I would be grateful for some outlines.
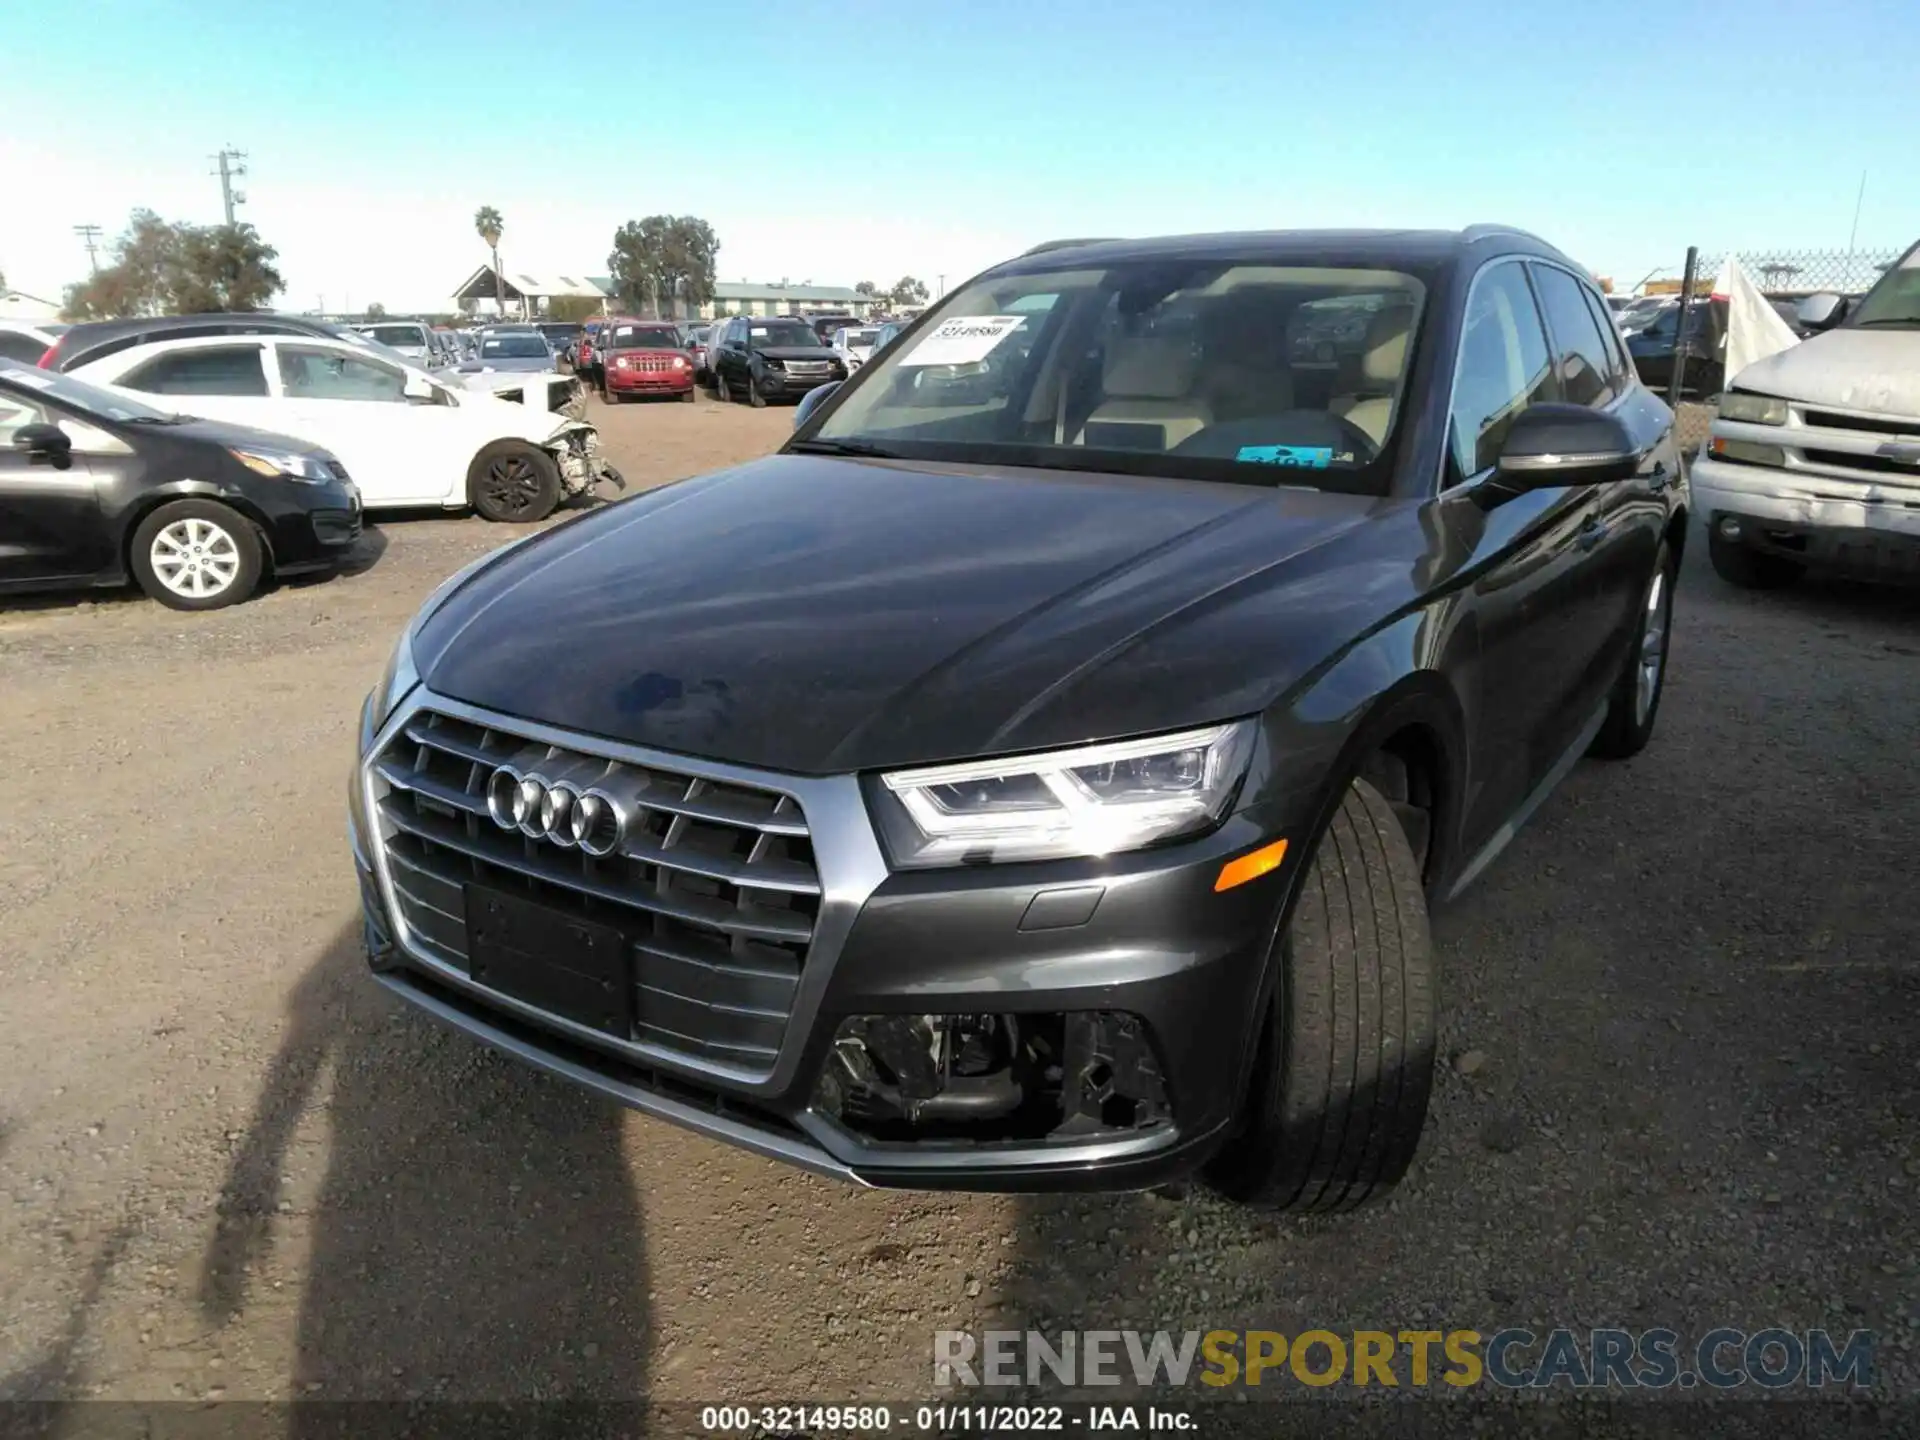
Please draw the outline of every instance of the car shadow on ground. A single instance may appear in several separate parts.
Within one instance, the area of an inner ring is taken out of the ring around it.
[[[203,1320],[217,1332],[248,1310],[286,1223],[282,1178],[293,1148],[324,1128],[325,1174],[310,1213],[291,1391],[318,1400],[638,1400],[648,1391],[649,1291],[641,1209],[621,1148],[623,1112],[566,1085],[555,1083],[419,1016],[378,988],[367,974],[357,924],[341,934],[293,988],[280,1044],[225,1179],[199,1283]]]

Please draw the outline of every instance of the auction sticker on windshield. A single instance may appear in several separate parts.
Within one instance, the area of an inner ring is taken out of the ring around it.
[[[1004,315],[959,318],[942,322],[899,359],[900,366],[920,366],[966,364],[981,361],[1009,335],[1023,324],[1025,317]]]

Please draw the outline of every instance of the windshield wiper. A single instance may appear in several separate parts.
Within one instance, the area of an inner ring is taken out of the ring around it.
[[[184,423],[186,417],[178,414],[156,415],[131,417],[121,423],[134,424],[172,425]]]
[[[796,453],[822,454],[874,458],[901,458],[899,452],[870,442],[857,440],[832,440],[811,439],[791,442],[788,448]]]
[[[1890,327],[1901,326],[1920,326],[1920,317],[1878,317],[1855,322],[1855,328],[1868,328],[1880,326]]]

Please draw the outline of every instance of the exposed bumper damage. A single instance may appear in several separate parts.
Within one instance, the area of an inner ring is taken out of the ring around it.
[[[596,428],[582,421],[575,420],[563,425],[548,438],[544,446],[557,462],[563,491],[568,496],[577,496],[603,481],[623,490],[627,487],[624,478],[608,459],[600,443]]]

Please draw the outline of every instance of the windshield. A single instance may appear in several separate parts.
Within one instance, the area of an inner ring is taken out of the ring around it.
[[[545,341],[537,335],[509,334],[485,337],[480,345],[480,358],[537,359],[544,360],[550,358],[550,351]]]
[[[393,347],[425,348],[428,343],[427,334],[423,326],[405,324],[388,324],[364,327],[362,333],[382,344]]]
[[[668,327],[619,325],[613,328],[603,341],[608,349],[664,349],[675,350],[681,348],[678,332]]]
[[[912,337],[876,352],[844,399],[805,440],[850,442],[915,458],[1031,465],[1385,493],[1386,473],[1359,475],[1386,448],[1395,428],[1426,287],[1415,276],[1392,270],[1143,260],[1115,266],[985,278],[952,296]]]
[[[838,332],[836,338],[839,344],[849,348],[872,346],[878,331],[873,328],[862,328],[860,329],[844,329]]]
[[[57,371],[23,367],[0,361],[0,381],[46,397],[93,417],[123,422],[150,421],[166,423],[180,418],[171,412],[158,409],[121,393],[91,384]]]
[[[1849,323],[1855,326],[1879,326],[1891,328],[1920,327],[1920,245],[1917,245],[1880,279],[1855,307]]]
[[[750,340],[754,345],[762,347],[818,347],[822,343],[814,330],[809,326],[796,321],[770,321],[764,324],[753,324],[750,328]]]

